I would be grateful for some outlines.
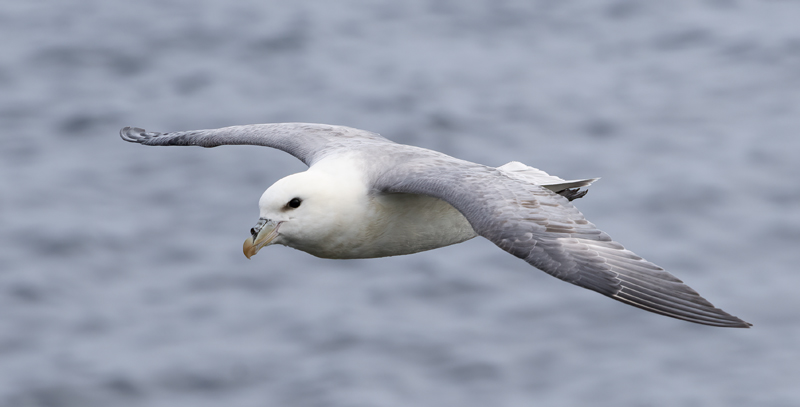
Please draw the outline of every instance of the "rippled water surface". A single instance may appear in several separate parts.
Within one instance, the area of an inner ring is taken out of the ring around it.
[[[0,406],[15,406],[795,406],[800,404],[800,272],[800,136],[800,4],[776,1],[387,1],[41,1],[0,3]],[[305,167],[289,155],[260,147],[150,148],[121,142],[117,131],[128,124],[162,132],[280,121],[324,122],[368,129],[400,142],[434,149],[494,167],[516,159],[565,178],[603,177],[577,205],[590,220],[635,252],[675,273],[716,305],[755,324],[751,330],[709,328],[646,313],[554,279],[479,238],[460,245],[416,255],[361,261],[325,261],[285,247],[270,247],[248,262],[240,247],[258,216],[257,199],[271,182]]]

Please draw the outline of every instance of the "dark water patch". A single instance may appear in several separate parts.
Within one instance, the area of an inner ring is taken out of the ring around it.
[[[277,277],[266,275],[233,275],[225,273],[218,273],[216,274],[195,278],[189,284],[190,290],[198,292],[217,292],[226,290],[243,291],[261,295],[273,291],[283,284]]]
[[[102,383],[102,389],[114,396],[124,399],[138,399],[144,396],[146,392],[142,385],[129,378],[120,376],[111,376]]]
[[[190,96],[206,88],[212,84],[211,76],[205,73],[194,73],[192,74],[188,74],[175,79],[174,86],[177,93],[182,96]]]
[[[45,149],[35,141],[31,140],[14,140],[5,145],[0,152],[4,160],[7,160],[6,163],[17,165],[29,165],[35,163],[41,156]]]
[[[70,136],[102,135],[94,130],[98,128],[118,123],[120,121],[119,118],[106,115],[97,115],[89,113],[75,113],[63,119],[59,122],[57,130],[59,134]]]
[[[532,356],[530,356],[521,361],[522,371],[518,374],[523,383],[525,388],[535,392],[545,391],[555,385],[563,379],[556,374],[562,371],[561,366],[564,366],[564,357],[551,350],[552,351],[543,351],[537,352]]]
[[[9,72],[9,70],[1,66],[0,67],[0,87],[7,87],[7,86],[12,84],[13,82],[12,76]]]
[[[39,345],[23,334],[13,336],[6,334],[0,339],[0,355],[4,354],[13,355],[18,355],[25,352],[29,352],[35,350]]]
[[[800,243],[800,224],[794,223],[796,224],[777,224],[767,228],[766,228],[757,235],[761,235],[760,241],[771,243],[772,248],[779,247],[797,247],[798,243]]]
[[[278,405],[305,407],[323,407],[344,405],[335,401],[336,394],[341,394],[343,390],[353,386],[353,379],[346,371],[335,369],[313,374],[313,377],[297,379],[281,387],[281,396],[282,402],[277,404]]]
[[[800,37],[794,37],[787,39],[782,43],[781,48],[782,52],[791,56],[800,56]]]
[[[329,353],[338,353],[353,349],[357,349],[361,342],[361,340],[356,336],[352,334],[344,332],[332,332],[319,339],[314,341],[312,347],[313,351],[326,354]]]
[[[154,190],[142,199],[146,201],[148,206],[152,205],[157,207],[161,206],[168,207],[174,206],[183,202],[185,198],[177,191],[169,189]],[[153,173],[152,168],[144,169],[143,167],[142,172],[149,173]],[[143,177],[147,175],[146,173]]]
[[[800,187],[791,185],[784,187],[777,187],[769,189],[765,192],[765,196],[770,202],[780,206],[795,208],[800,207]]]
[[[632,18],[642,14],[643,2],[631,1],[625,0],[627,1],[621,1],[615,2],[606,7],[605,11],[605,15],[616,20],[622,20]]]
[[[644,200],[643,210],[653,213],[658,213],[667,211],[687,214],[703,214],[711,212],[719,205],[729,199],[729,193],[724,189],[712,185],[702,186],[697,185],[693,186],[685,185],[684,188],[664,190],[653,194]]]
[[[189,307],[182,312],[186,319],[194,322],[195,323],[202,321],[215,322],[219,313],[219,307],[215,304],[205,303],[194,305]]]
[[[225,364],[211,367],[197,368],[189,370],[185,367],[179,370],[174,370],[161,374],[158,379],[158,386],[169,391],[178,393],[201,394],[213,394],[231,392],[241,389],[252,383],[254,379],[264,380],[264,377],[256,378],[245,366]]]
[[[590,120],[584,124],[583,128],[585,133],[592,137],[599,138],[609,138],[618,134],[617,123],[607,119],[598,118]]]
[[[180,372],[178,373],[173,373],[163,379],[162,386],[170,390],[180,392],[217,392],[227,390],[231,388],[232,383],[226,378],[216,374],[207,372]]]
[[[431,300],[460,300],[473,299],[479,296],[487,295],[493,291],[490,287],[465,279],[447,279],[445,280],[440,279],[432,281],[426,281],[412,287],[407,292],[411,293],[414,297]]]
[[[266,57],[278,53],[299,53],[305,50],[310,41],[311,36],[310,29],[310,25],[304,17],[298,16],[281,31],[263,37],[257,40],[250,42],[247,48],[247,52],[251,52],[257,55]]]
[[[27,231],[18,234],[18,238],[17,245],[33,253],[38,256],[53,258],[68,258],[77,256],[87,253],[92,244],[93,239],[87,236],[81,235],[77,233],[57,233],[45,231]]]
[[[446,113],[440,112],[429,114],[428,119],[428,125],[427,127],[435,131],[454,131],[458,129],[458,120],[454,118],[450,115]]]
[[[428,3],[427,8],[431,13],[443,16],[451,16],[460,14],[461,9],[460,2],[448,0],[435,0]]]
[[[766,42],[753,38],[738,38],[726,41],[719,46],[718,53],[722,58],[732,60],[738,62],[745,62],[763,65],[769,65],[772,69],[776,65],[787,65],[787,68],[795,68],[800,62],[800,38],[796,37],[791,37],[778,42]],[[797,71],[790,71],[790,75]]]
[[[182,265],[195,264],[200,263],[203,256],[203,250],[170,244],[165,244],[154,254],[153,259],[164,266],[180,264]]]
[[[737,8],[739,4],[738,0],[706,0],[705,3],[711,7],[721,10],[731,10]]]
[[[19,391],[15,394],[7,399],[3,405],[7,406],[22,407],[88,407],[101,406],[100,400],[78,389],[64,385],[53,385],[51,386],[33,388]]]
[[[144,58],[127,53],[123,50],[98,46],[70,45],[62,45],[41,49],[33,55],[29,65],[55,73],[73,73],[104,66],[108,71],[116,76],[129,77],[143,73],[147,67]]]
[[[455,382],[472,385],[476,385],[483,382],[498,382],[501,378],[501,372],[497,365],[486,362],[463,362],[463,361],[444,368],[444,373],[447,378]]]
[[[29,125],[31,121],[36,119],[40,114],[41,106],[17,101],[5,100],[0,95],[0,121],[2,128],[3,146],[0,150],[0,157],[7,161],[2,163],[25,164],[42,154],[48,147],[39,141],[43,138],[35,131],[36,127]]]
[[[653,40],[652,44],[655,49],[662,51],[678,51],[700,46],[705,45],[712,40],[712,36],[709,31],[701,28],[688,28],[682,30],[659,35]]]
[[[41,287],[25,283],[15,283],[17,284],[12,284],[6,288],[7,294],[10,298],[20,302],[32,304],[43,302],[47,296],[46,290]]]
[[[382,354],[391,355],[396,359],[405,361],[409,363],[420,364],[429,367],[439,367],[451,365],[458,359],[454,356],[450,345],[433,343],[422,341],[417,338],[398,338],[386,337],[384,338],[377,338],[370,346],[375,348],[376,352]]]
[[[88,335],[92,336],[108,332],[112,326],[105,318],[94,316],[89,316],[84,318],[83,318],[73,326],[73,331],[78,334],[83,335]]]
[[[724,43],[719,49],[720,54],[724,57],[737,60],[756,62],[765,58],[763,47],[753,39],[747,38],[732,41]]]
[[[359,105],[365,110],[377,113],[402,112],[410,113],[418,108],[420,99],[416,95],[408,93],[399,93],[401,94],[387,95],[382,95],[375,97],[369,97],[364,99]]]
[[[485,17],[482,17],[487,19],[486,26],[496,30],[506,30],[511,28],[524,27],[528,27],[533,19],[534,20],[539,16],[538,13],[531,13],[526,9],[520,7],[512,6],[510,3],[497,1],[490,1],[486,3]]]

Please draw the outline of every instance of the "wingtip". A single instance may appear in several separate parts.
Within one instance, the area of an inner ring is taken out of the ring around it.
[[[120,135],[123,140],[130,142],[140,143],[148,138],[145,134],[146,130],[136,127],[132,127],[128,126],[120,129]]]
[[[725,322],[717,324],[705,324],[709,325],[726,328],[740,328],[749,329],[754,325],[739,318],[726,313],[723,311],[721,312],[729,317]],[[704,324],[702,321],[698,323]],[[695,320],[690,322],[696,322]]]
[[[743,328],[748,329],[752,327],[753,325],[753,324],[740,319],[739,318],[740,325],[733,326],[731,327],[739,328]]]
[[[698,295],[694,301],[699,307],[688,307],[677,302],[677,297],[668,301],[659,301],[659,298],[637,296],[635,291],[627,290],[622,290],[617,294],[610,297],[632,306],[651,312],[673,318],[699,324],[717,327],[728,328],[751,328],[751,324],[716,307]]]

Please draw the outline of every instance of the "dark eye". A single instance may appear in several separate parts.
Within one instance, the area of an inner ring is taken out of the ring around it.
[[[288,207],[291,208],[297,208],[301,205],[302,201],[300,198],[292,198],[287,204]]]

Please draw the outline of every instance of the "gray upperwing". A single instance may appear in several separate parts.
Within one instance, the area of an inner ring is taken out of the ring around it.
[[[376,189],[389,193],[412,193],[430,195],[446,201],[462,212],[477,233],[530,264],[560,279],[600,293],[622,302],[653,312],[679,319],[707,325],[726,327],[749,327],[749,324],[715,307],[687,285],[661,268],[635,255],[594,226],[565,198],[544,187],[510,178],[496,169],[440,155],[435,159],[422,159],[395,166],[378,179]]]
[[[166,133],[148,132],[140,128],[126,127],[120,130],[120,135],[124,140],[145,145],[158,146],[170,145],[212,147],[223,145],[257,145],[275,148],[287,152],[310,166],[327,153],[340,149],[357,148],[359,144],[393,143],[375,133],[343,126],[301,123],[276,123],[234,126],[216,129],[170,132]]]

